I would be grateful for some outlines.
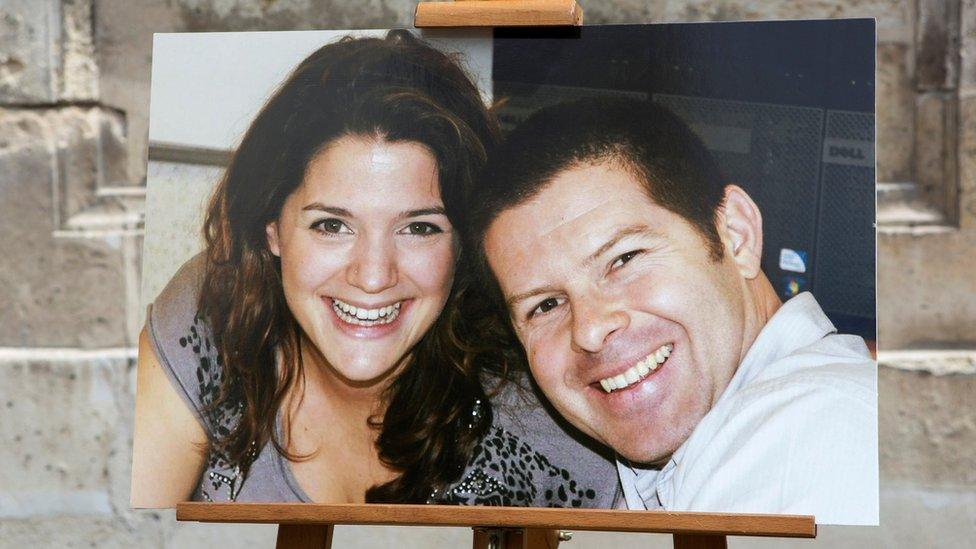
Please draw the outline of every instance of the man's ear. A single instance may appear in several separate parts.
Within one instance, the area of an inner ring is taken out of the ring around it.
[[[729,184],[725,188],[725,192],[723,201],[720,231],[727,240],[726,252],[730,253],[740,272],[747,279],[755,278],[761,271],[761,264],[763,240],[762,233],[762,219],[760,211],[754,202],[744,190],[737,186]]]
[[[275,256],[280,257],[280,247],[278,235],[278,226],[277,221],[272,221],[266,224],[266,232],[267,242],[270,250]]]

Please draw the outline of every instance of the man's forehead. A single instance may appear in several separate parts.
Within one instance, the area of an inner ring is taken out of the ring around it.
[[[635,199],[651,205],[642,187],[629,172],[615,162],[603,161],[598,163],[577,165],[561,171],[532,198],[502,213],[497,221],[521,226],[523,231],[529,230],[538,237],[549,237],[567,229],[575,232],[580,223],[588,225],[610,213],[620,210],[633,209]]]
[[[620,198],[603,195],[598,201],[581,204],[577,207],[558,209],[554,204],[542,202],[543,197],[539,197],[502,213],[489,228],[489,236],[495,245],[510,252],[521,250],[529,252],[529,258],[549,254],[567,260],[577,257],[586,257],[588,249],[599,246],[613,228],[609,213],[624,207],[628,202]]]
[[[581,239],[587,239],[598,238],[598,232],[594,222],[604,218],[604,214],[614,208],[622,206],[626,203],[618,197],[604,196],[599,201],[581,204],[579,208],[573,208],[560,212],[556,215],[538,217],[536,225],[538,237],[544,240],[559,238],[563,232],[570,232]]]

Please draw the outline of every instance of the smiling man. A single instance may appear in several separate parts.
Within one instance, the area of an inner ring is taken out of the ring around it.
[[[811,294],[804,293],[782,304],[760,266],[763,241],[761,212],[745,191],[726,182],[705,147],[678,118],[651,103],[628,100],[590,99],[543,109],[514,131],[489,167],[474,204],[470,236],[483,261],[486,276],[526,352],[533,377],[557,410],[577,428],[616,451],[626,505],[633,509],[651,509],[814,514],[821,523],[876,524],[878,515],[876,368],[862,339],[838,334]]]

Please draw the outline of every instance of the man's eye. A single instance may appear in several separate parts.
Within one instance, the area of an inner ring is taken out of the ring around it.
[[[335,218],[330,218],[317,221],[312,224],[311,228],[322,233],[335,234],[349,234],[352,232],[344,222]]]
[[[414,235],[425,236],[441,233],[444,231],[440,227],[432,223],[426,222],[412,222],[403,229],[402,228],[401,233]]]
[[[641,253],[642,253],[642,250],[634,250],[623,254],[617,257],[612,263],[609,270],[614,270],[619,268]]]
[[[537,305],[529,314],[529,318],[531,318],[541,314],[544,314],[550,311],[559,305],[560,301],[556,298],[548,298]]]

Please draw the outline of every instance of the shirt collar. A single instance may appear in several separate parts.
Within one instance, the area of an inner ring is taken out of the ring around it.
[[[836,328],[826,316],[813,295],[808,292],[803,292],[785,302],[766,323],[750,347],[718,402],[735,393],[761,372],[762,368],[785,356],[801,348],[812,344],[831,333],[836,332]]]
[[[637,467],[631,464],[623,457],[618,455],[616,463],[623,495],[628,509],[658,509],[662,507],[658,492],[658,477],[662,473],[659,469]]]

